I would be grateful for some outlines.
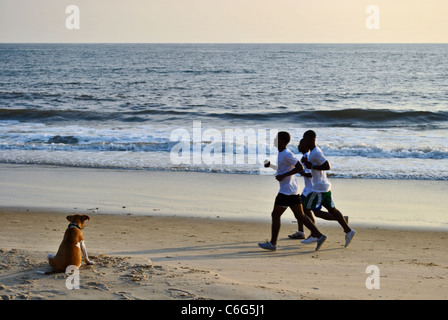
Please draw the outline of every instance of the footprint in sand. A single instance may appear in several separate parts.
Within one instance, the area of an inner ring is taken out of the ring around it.
[[[87,283],[86,284],[86,289],[93,289],[103,291],[108,291],[110,290],[107,285],[103,284],[104,283],[93,282],[89,282]]]

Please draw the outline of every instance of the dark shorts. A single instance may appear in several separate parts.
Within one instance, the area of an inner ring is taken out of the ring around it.
[[[299,194],[295,195],[287,195],[280,193],[279,192],[275,199],[275,205],[277,205],[285,208],[288,207],[293,206],[291,205],[301,204],[301,197]]]

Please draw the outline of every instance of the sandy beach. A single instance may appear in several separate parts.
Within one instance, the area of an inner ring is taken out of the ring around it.
[[[404,216],[411,206],[421,204],[421,211],[431,199],[417,202],[413,189],[424,193],[431,186],[439,191],[432,199],[442,199],[444,190],[437,182],[396,181],[388,186],[384,181],[366,180],[334,181],[337,206],[351,218],[351,224],[358,232],[349,248],[344,248],[344,235],[341,228],[332,222],[318,221],[318,227],[329,237],[323,248],[316,253],[313,245],[305,245],[286,237],[296,229],[292,213],[288,211],[283,216],[277,252],[262,251],[256,244],[270,237],[269,216],[277,186],[272,177],[181,173],[125,171],[2,165],[0,186],[2,206],[0,212],[0,299],[5,300],[42,299],[64,300],[69,299],[167,299],[182,300],[205,299],[252,300],[269,299],[282,300],[305,299],[448,299],[448,234],[445,223],[431,224],[431,219],[422,218],[406,225],[399,217],[402,227],[395,223],[373,225],[367,214]],[[88,254],[96,265],[80,268],[80,289],[69,290],[66,286],[67,274],[39,275],[36,270],[48,271],[47,254],[56,252],[68,223],[65,216],[72,213],[87,214],[92,218],[84,230]],[[368,289],[366,267],[376,265],[379,271],[379,289]],[[402,196],[407,189],[409,201],[400,203],[374,202],[377,196],[395,193],[395,198]],[[349,191],[368,185],[377,191],[364,199]],[[443,213],[442,202],[434,201],[432,211]]]

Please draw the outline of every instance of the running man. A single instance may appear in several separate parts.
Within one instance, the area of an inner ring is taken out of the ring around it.
[[[281,216],[288,207],[292,210],[296,219],[304,224],[311,232],[310,241],[307,243],[317,242],[316,250],[317,252],[328,238],[321,233],[310,219],[304,214],[299,193],[299,186],[296,173],[303,172],[303,167],[300,162],[287,147],[290,140],[290,136],[288,132],[283,131],[279,132],[274,142],[278,149],[277,174],[276,178],[280,184],[280,189],[274,203],[274,208],[271,215],[272,219],[271,234],[271,238],[270,242],[258,243],[261,248],[274,251],[277,247],[277,240],[281,225]],[[271,165],[267,162],[266,167]]]
[[[310,150],[305,166],[312,171],[312,192],[305,198],[304,207],[311,210],[316,209],[320,209],[323,205],[328,211],[340,224],[346,234],[345,239],[346,241],[344,246],[346,247],[350,244],[355,234],[357,232],[349,227],[341,212],[335,208],[331,194],[331,184],[327,178],[326,171],[330,169],[330,163],[325,157],[322,151],[316,144],[316,132],[309,130],[303,134],[303,140],[306,149]],[[307,239],[302,241],[302,243],[310,243],[315,242],[314,236],[312,235]]]
[[[309,152],[310,150],[306,148],[305,144],[303,139],[301,139],[298,147],[298,151],[304,156],[301,159],[301,164],[305,167],[303,175],[304,179],[304,187],[302,191],[301,198],[302,203],[304,203],[307,195],[312,192],[312,176],[311,169],[306,168],[305,164],[308,160]],[[312,211],[304,206],[304,213],[315,223],[314,215],[322,219],[330,221],[337,221],[335,217],[331,214],[318,208],[312,208]],[[302,223],[298,221],[298,230],[295,234],[288,235],[289,238],[294,239],[306,239]],[[346,221],[348,224],[348,216],[343,216]]]

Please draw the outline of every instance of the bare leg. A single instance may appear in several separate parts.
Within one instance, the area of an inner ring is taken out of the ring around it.
[[[295,204],[291,206],[290,207],[298,221],[302,223],[304,225],[310,230],[313,237],[320,238],[322,235],[313,222],[308,216],[304,214],[302,205],[300,204]]]
[[[287,209],[281,206],[275,205],[273,211],[271,215],[272,219],[271,234],[271,241],[270,241],[272,245],[276,245],[277,243],[278,235],[280,230],[281,224],[281,216],[284,212]]]
[[[304,213],[315,225],[315,218],[312,211],[308,209],[302,207],[304,211]],[[298,231],[304,232],[304,230],[303,223],[296,217],[298,225]]]
[[[336,217],[328,212],[319,210],[321,211],[314,212],[315,216],[324,220],[333,221],[337,221]]]
[[[348,225],[341,212],[335,208],[327,208],[330,214],[334,216],[335,220],[339,221],[338,222],[344,230],[345,233],[347,233],[351,231],[351,229]]]

